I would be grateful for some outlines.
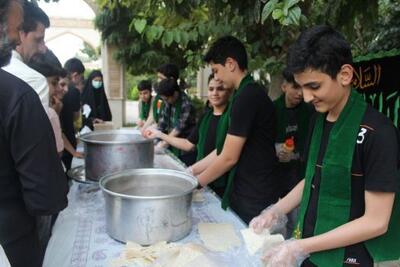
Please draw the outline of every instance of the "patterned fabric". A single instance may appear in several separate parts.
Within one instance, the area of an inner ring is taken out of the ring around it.
[[[188,96],[184,92],[180,92],[179,97],[175,104],[172,105],[164,101],[164,106],[161,111],[160,118],[158,124],[158,128],[163,132],[168,134],[174,129],[178,132],[180,136],[185,135],[189,133],[191,128],[195,125],[195,110]]]

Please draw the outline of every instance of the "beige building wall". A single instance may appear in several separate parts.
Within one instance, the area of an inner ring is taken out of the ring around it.
[[[104,81],[106,92],[109,102],[113,118],[114,127],[118,128],[122,127],[125,121],[125,77],[124,75],[125,71],[123,66],[115,61],[112,55],[116,48],[108,45],[109,44],[104,43],[102,47],[102,58]]]

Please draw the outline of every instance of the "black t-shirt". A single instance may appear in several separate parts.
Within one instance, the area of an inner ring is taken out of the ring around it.
[[[216,148],[216,136],[218,123],[221,117],[221,115],[216,115],[212,114],[211,118],[210,118],[208,130],[205,141],[204,148],[204,158]],[[197,145],[199,141],[199,136],[200,124],[203,118],[204,118],[204,114],[203,116],[196,125],[187,139],[193,144]]]
[[[236,174],[234,179],[233,194],[240,197],[248,202],[258,202],[259,206],[268,204],[277,200],[277,183],[273,172],[277,162],[274,145],[275,135],[275,118],[274,107],[272,102],[266,93],[264,88],[256,83],[249,83],[234,100],[231,113],[231,123],[228,130],[228,134],[247,138],[236,166]]]
[[[66,94],[63,99],[63,107],[60,116],[60,121],[63,132],[69,141],[75,148],[76,142],[74,124],[74,113],[80,111],[80,94],[79,90],[72,86],[69,86]]]
[[[399,160],[398,141],[396,130],[391,122],[379,112],[368,106],[361,123],[353,158],[352,169],[350,221],[360,217],[364,214],[365,208],[365,202],[364,193],[367,189],[369,191],[388,192],[398,192],[398,164]],[[316,213],[318,206],[318,202],[319,188],[321,180],[321,168],[317,166],[313,179],[309,204],[305,217],[303,232],[303,237],[309,237],[313,235],[316,219]],[[373,266],[373,261],[363,243],[358,243],[345,248],[344,266],[351,266],[356,265],[366,267]],[[323,134],[317,164],[321,167],[329,136],[329,134],[334,124],[325,120]],[[312,132],[311,130],[307,139],[306,147],[308,147]],[[307,261],[302,266],[315,266],[311,262]]]

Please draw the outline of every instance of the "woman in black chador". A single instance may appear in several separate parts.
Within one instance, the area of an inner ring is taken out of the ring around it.
[[[83,91],[81,96],[82,108],[82,127],[87,126],[93,130],[93,123],[100,123],[104,121],[112,121],[112,115],[109,106],[106,94],[105,93],[102,73],[98,70],[93,70],[90,74],[87,80]],[[90,110],[87,108],[90,107]]]

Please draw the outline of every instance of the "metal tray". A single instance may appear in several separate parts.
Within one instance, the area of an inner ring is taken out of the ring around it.
[[[83,165],[81,165],[70,169],[67,173],[68,176],[72,179],[80,183],[91,184],[98,184],[98,181],[91,180],[86,178],[85,173],[85,166]]]

